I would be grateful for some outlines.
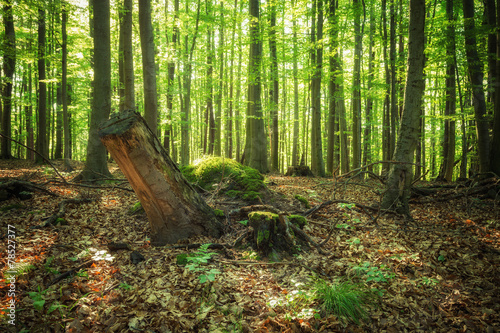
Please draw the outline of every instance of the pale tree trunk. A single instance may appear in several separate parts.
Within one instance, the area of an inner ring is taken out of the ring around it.
[[[271,80],[271,85],[269,93],[270,97],[270,103],[272,126],[271,153],[271,169],[274,171],[279,171],[279,139],[278,118],[279,96],[278,66],[278,60],[276,40],[276,0],[270,0],[269,2],[270,12],[269,43],[271,66],[270,72]]]
[[[8,0],[5,4],[3,8],[4,35],[3,48],[3,71],[5,75],[5,82],[3,82],[2,96],[3,104],[3,112],[0,112],[2,116],[1,126],[1,132],[8,137],[11,137],[11,124],[12,102],[12,97],[13,79],[15,70],[16,56],[16,41],[13,15],[12,10],[13,0]],[[1,158],[11,158],[11,142],[8,138],[2,137],[0,138],[1,144]]]
[[[443,164],[442,173],[439,178],[443,178],[448,181],[452,181],[453,170],[455,158],[455,122],[449,118],[455,114],[456,102],[455,64],[455,35],[453,7],[453,0],[447,0],[446,7],[448,22],[446,30],[446,84],[446,90],[445,119],[445,127],[443,143]]]
[[[166,127],[164,133],[164,147],[169,154],[170,148],[172,132],[172,122],[173,104],[174,92],[175,70],[176,65],[175,62],[176,55],[177,43],[179,32],[178,26],[179,0],[174,0],[174,23],[172,35],[172,40],[169,44],[169,56],[170,60],[167,66],[167,92],[166,96],[167,102],[167,122]],[[168,2],[164,5],[167,7]],[[168,8],[165,8],[166,13]],[[167,34],[167,41],[168,39],[168,32]],[[167,13],[164,15],[167,16]]]
[[[122,21],[120,27],[120,35],[123,39],[123,75],[124,95],[123,108],[126,110],[135,110],[136,108],[135,102],[134,73],[133,54],[132,31],[132,20],[133,0],[124,0]]]
[[[39,79],[38,88],[38,112],[37,137],[36,148],[39,153],[46,158],[49,158],[49,153],[47,129],[48,125],[47,120],[47,97],[46,78],[45,55],[46,36],[45,13],[44,9],[39,9],[38,12],[38,81]],[[34,160],[38,163],[44,163],[44,161],[37,153]]]
[[[104,123],[99,133],[102,141],[130,183],[137,195],[148,217],[152,233],[152,245],[164,245],[168,243],[174,243],[181,239],[200,234],[217,237],[222,234],[222,223],[217,220],[213,211],[198,194],[185,178],[160,143],[153,132],[147,126],[144,119],[136,112],[129,110],[121,113]]]
[[[68,104],[67,81],[67,28],[66,30],[67,22],[67,3],[63,1],[62,16],[62,72],[61,87],[63,114],[63,132],[64,150],[63,148],[64,166],[66,171],[71,171],[72,168],[69,162],[71,153],[70,128],[69,117]]]
[[[374,4],[370,4],[370,11],[369,16],[370,20],[369,31],[369,41],[368,70],[367,85],[368,95],[366,101],[365,123],[363,149],[364,149],[363,160],[363,164],[366,165],[372,162],[372,155],[371,151],[372,139],[372,124],[371,126],[372,119],[373,101],[374,99],[371,93],[372,87],[373,89],[374,73],[373,65],[374,59],[374,54],[373,50],[375,29],[374,10]],[[369,171],[373,171],[373,167],[369,167]]]
[[[476,126],[477,146],[479,157],[479,172],[484,173],[490,171],[489,144],[489,124],[486,115],[486,105],[483,84],[483,74],[482,63],[478,54],[476,42],[476,30],[474,20],[474,0],[463,0],[464,23],[465,43],[465,47],[467,59],[469,75],[472,87],[474,109]]]
[[[235,49],[236,27],[236,20],[233,20],[232,30],[231,47],[230,61],[229,88],[229,102],[227,114],[226,127],[225,153],[225,157],[232,158],[233,156],[233,125],[234,103],[235,105],[234,96],[234,57]],[[234,8],[233,17],[236,17],[238,1],[239,0],[235,0],[234,4]]]
[[[198,0],[197,7],[197,11],[195,29],[191,44],[191,48],[189,48],[189,39],[187,34],[185,38],[185,53],[184,60],[186,69],[184,72],[184,99],[182,116],[181,131],[181,164],[185,165],[189,164],[190,158],[190,140],[189,136],[191,103],[191,84],[192,62],[195,45],[199,27],[200,9],[200,0]],[[186,14],[188,11],[189,7],[186,1]]]
[[[321,89],[322,67],[323,58],[322,47],[316,44],[323,43],[323,4],[322,0],[314,0],[313,3],[311,38],[312,49],[311,52],[312,77],[311,84],[311,123],[312,127],[311,132],[311,171],[316,175],[321,177],[325,176],[325,170],[322,152],[321,123]]]
[[[494,113],[493,138],[492,141],[491,168],[496,175],[500,175],[500,29],[497,29],[497,33],[496,38],[497,39],[496,52],[497,57],[496,64],[495,94]],[[497,12],[496,16],[497,20],[497,27],[500,27],[500,0],[497,0],[497,7],[496,5]]]
[[[222,150],[221,140],[222,138],[221,132],[222,126],[222,96],[224,84],[224,63],[225,59],[224,54],[225,53],[224,46],[224,26],[223,5],[224,1],[220,1],[220,21],[221,19],[219,30],[219,43],[218,54],[220,66],[219,75],[217,82],[217,87],[216,104],[217,106],[214,119],[215,120],[214,143],[214,154],[217,156],[221,156]]]
[[[339,143],[337,132],[338,132],[338,113],[336,109],[336,95],[338,92],[338,85],[336,82],[336,75],[338,59],[336,58],[338,46],[337,35],[338,35],[337,20],[335,13],[336,0],[330,0],[328,8],[329,35],[330,41],[329,70],[328,79],[328,133],[326,173],[332,175],[335,166],[339,161],[338,147]]]
[[[299,101],[298,78],[298,52],[297,31],[297,27],[295,9],[295,0],[292,0],[293,16],[293,67],[294,101],[294,110],[293,133],[292,156],[292,166],[298,166],[299,161],[298,160],[298,149],[299,127]]]
[[[386,0],[382,0],[382,22],[383,20],[382,29],[383,57],[386,90],[385,94],[383,112],[382,141],[382,150],[383,160],[386,161],[390,160],[392,158],[391,141],[390,114],[390,90],[391,85],[389,66],[389,62],[387,48],[388,38],[387,29],[387,25]],[[382,164],[382,175],[389,171],[389,164]]]
[[[359,0],[353,0],[354,22],[354,33],[355,37],[354,54],[353,86],[352,101],[352,109],[353,113],[352,117],[353,121],[352,136],[352,168],[355,169],[360,167],[361,159],[361,60],[362,38],[360,28],[361,4]]]
[[[94,15],[93,20],[94,52],[98,55],[94,60],[94,79],[93,108],[90,116],[89,137],[87,147],[86,163],[84,169],[76,179],[86,181],[110,177],[110,173],[107,166],[107,155],[106,150],[100,141],[98,134],[98,130],[101,123],[109,117],[111,106],[111,61],[110,38],[110,5],[109,0],[100,0],[94,2],[93,11]]]
[[[391,165],[385,192],[382,200],[381,207],[385,209],[401,210],[409,215],[409,210],[408,203],[412,178],[412,165],[415,149],[419,135],[419,118],[422,105],[422,100],[424,84],[423,74],[425,37],[424,31],[425,23],[425,0],[410,0],[410,6],[408,60],[407,77],[405,87],[404,106],[394,156],[394,160],[400,163]]]
[[[155,54],[154,37],[151,18],[151,0],[139,0],[139,23],[143,70],[144,100],[144,116],[148,125],[154,134],[157,135],[158,114],[157,107],[157,96],[156,75]]]
[[[249,12],[251,17],[250,28],[250,51],[248,71],[248,93],[247,116],[247,139],[245,153],[245,161],[247,165],[256,169],[262,173],[268,173],[267,146],[261,100],[261,75],[260,70],[262,59],[262,42],[260,36],[260,8],[259,0],[249,0]]]

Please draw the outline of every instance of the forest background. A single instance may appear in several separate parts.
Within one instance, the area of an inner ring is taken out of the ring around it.
[[[275,171],[285,173],[288,167],[304,163],[318,176],[331,175],[338,166],[341,174],[377,161],[392,160],[403,112],[404,90],[407,77],[409,34],[409,5],[402,0],[386,1],[300,1],[178,1],[69,1],[2,1],[2,80],[1,157],[42,159],[8,137],[35,149],[46,158],[87,160],[88,169],[106,175],[104,152],[97,137],[97,127],[110,113],[125,109],[134,109],[144,114],[149,125],[158,135],[174,161],[186,166],[205,155],[222,155],[242,161],[262,172]],[[447,0],[425,2],[425,87],[418,125],[418,143],[414,157],[416,178],[450,180],[490,171],[500,174],[500,159],[499,60],[499,5],[493,1]],[[387,172],[388,164],[375,164],[369,170],[379,173]]]

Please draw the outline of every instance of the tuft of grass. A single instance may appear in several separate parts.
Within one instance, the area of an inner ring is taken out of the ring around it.
[[[335,283],[330,285],[324,281],[320,281],[316,286],[316,297],[320,302],[322,311],[328,314],[333,314],[340,319],[344,319],[359,324],[360,320],[364,320],[369,318],[368,314],[365,308],[368,304],[369,300],[368,294],[358,286],[348,281]]]

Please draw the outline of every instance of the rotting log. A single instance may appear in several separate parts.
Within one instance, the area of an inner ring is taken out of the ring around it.
[[[184,177],[139,113],[131,110],[126,110],[114,116],[102,124],[99,134],[101,140],[132,186],[148,217],[152,233],[151,240],[153,245],[161,246],[170,243],[174,243],[181,239],[200,234],[219,238],[222,232],[222,224],[216,217],[212,210]]]

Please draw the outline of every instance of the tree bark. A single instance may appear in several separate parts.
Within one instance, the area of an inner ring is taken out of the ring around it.
[[[361,60],[362,38],[360,26],[360,20],[362,7],[359,0],[353,0],[354,24],[354,33],[355,37],[354,54],[353,84],[352,101],[352,116],[353,122],[352,127],[352,168],[355,169],[360,167],[361,159]]]
[[[491,168],[494,173],[500,176],[500,29],[497,29],[497,38],[496,53],[497,57],[496,64],[495,96],[494,111],[493,137],[492,141],[491,164]],[[500,26],[500,0],[497,0],[497,27]]]
[[[412,180],[412,169],[411,164],[413,160],[415,148],[418,140],[419,119],[423,93],[424,83],[423,76],[425,36],[424,32],[425,22],[425,0],[410,0],[409,42],[408,67],[408,73],[405,88],[404,106],[398,136],[396,147],[394,154],[394,160],[402,163],[400,164],[392,164],[390,170],[385,193],[381,205],[383,209],[392,209],[401,210],[409,215],[408,201],[410,194],[410,188]]]
[[[269,0],[270,13],[269,44],[271,65],[270,72],[271,85],[269,93],[272,125],[271,148],[271,167],[272,171],[279,171],[279,135],[278,118],[279,96],[278,66],[277,44],[276,37],[276,7],[277,5],[276,0]]]
[[[465,46],[469,75],[472,87],[474,109],[476,126],[477,146],[479,157],[479,172],[484,173],[490,171],[489,144],[489,123],[486,114],[486,104],[483,83],[483,72],[482,63],[479,57],[476,42],[476,30],[474,20],[474,0],[463,0],[464,24]]]
[[[156,75],[155,54],[154,37],[151,18],[151,0],[139,0],[139,22],[143,69],[144,93],[144,116],[149,126],[156,136],[157,131],[158,118]]]
[[[120,27],[120,35],[123,39],[123,73],[124,95],[123,106],[124,110],[135,110],[136,108],[135,102],[134,73],[133,54],[132,31],[132,20],[133,0],[124,0],[123,9],[123,15]]]
[[[38,87],[38,109],[37,140],[36,144],[37,150],[40,154],[47,158],[49,157],[47,129],[47,98],[45,61],[46,26],[45,25],[45,11],[39,8],[38,13]],[[38,163],[44,163],[43,159],[40,156],[36,155],[34,160]]]
[[[323,58],[322,47],[319,43],[323,43],[323,4],[322,0],[313,0],[313,16],[311,39],[312,48],[311,53],[312,76],[311,85],[311,126],[311,169],[314,174],[321,177],[325,176],[325,172],[322,149],[321,122],[321,90],[322,68]]]
[[[293,23],[293,72],[294,96],[293,129],[292,159],[292,166],[298,166],[299,161],[298,159],[299,153],[298,149],[299,129],[299,101],[298,78],[298,51],[297,30],[297,26],[295,10],[295,0],[292,0],[293,14],[292,25]]]
[[[184,177],[148,126],[143,118],[136,112],[128,110],[110,119],[102,125],[99,134],[102,141],[129,181],[137,195],[148,217],[152,233],[152,244],[157,245],[164,245],[168,243],[174,243],[181,239],[200,234],[218,237],[222,234],[222,223],[218,221],[213,211],[199,195]]]
[[[249,0],[249,12],[251,17],[250,24],[250,52],[248,70],[248,92],[247,115],[247,139],[245,151],[245,164],[256,169],[263,174],[268,172],[267,150],[266,147],[267,143],[265,133],[264,120],[261,102],[261,75],[260,70],[262,59],[262,42],[260,36],[260,0]]]
[[[12,12],[13,0],[8,0],[3,8],[4,35],[3,50],[3,69],[5,76],[2,92],[3,110],[0,114],[2,115],[1,128],[1,132],[8,137],[11,137],[11,124],[12,102],[12,97],[13,79],[15,70],[16,56],[16,41],[13,14]],[[11,158],[11,141],[4,137],[0,138],[1,144],[1,158]]]
[[[94,15],[93,22],[94,51],[97,56],[94,60],[94,77],[93,106],[90,118],[89,135],[85,167],[81,174],[75,180],[82,180],[86,181],[109,177],[111,176],[107,166],[107,155],[106,150],[99,139],[98,133],[99,125],[109,117],[111,106],[111,61],[110,38],[110,5],[109,0],[94,1],[93,11]]]

